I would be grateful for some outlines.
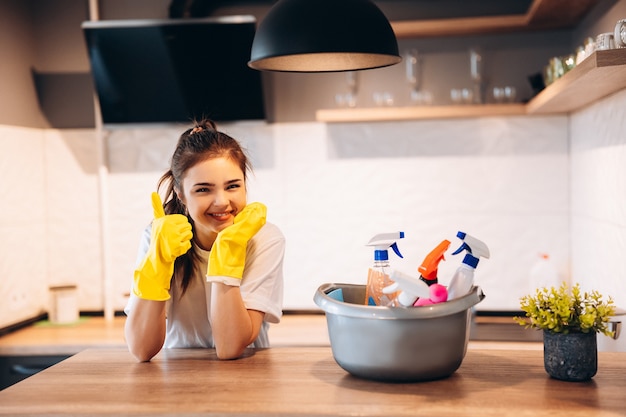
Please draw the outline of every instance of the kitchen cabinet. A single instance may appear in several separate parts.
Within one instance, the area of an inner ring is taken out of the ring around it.
[[[552,114],[573,112],[609,95],[626,88],[626,48],[595,52],[570,71],[547,87],[526,104],[517,103],[503,104],[432,106],[322,109],[316,111],[316,120],[329,123],[340,122],[389,121],[472,117],[505,116],[532,114]]]
[[[125,347],[123,331],[125,321],[124,317],[116,317],[111,323],[103,317],[84,317],[75,323],[55,325],[47,322],[39,322],[2,335],[0,339],[0,390],[5,388],[31,376],[87,348],[97,346],[101,347],[106,346]]]

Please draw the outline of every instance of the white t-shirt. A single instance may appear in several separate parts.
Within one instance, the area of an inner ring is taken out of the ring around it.
[[[278,227],[267,222],[248,243],[243,277],[240,288],[243,301],[247,309],[257,310],[265,313],[264,321],[258,336],[251,347],[264,348],[270,346],[267,334],[268,323],[278,323],[282,315],[283,289],[283,260],[285,248],[285,238]],[[211,283],[206,281],[209,252],[193,245],[191,250],[195,250],[200,257],[196,272],[192,277],[186,291],[181,298],[181,286],[173,281],[169,292],[171,297],[166,303],[166,327],[165,348],[213,348],[214,346],[209,318],[210,314]],[[144,230],[138,254],[137,265],[142,261],[149,248],[151,233],[151,225]],[[128,315],[133,308],[138,298],[131,290],[131,296],[124,311]]]

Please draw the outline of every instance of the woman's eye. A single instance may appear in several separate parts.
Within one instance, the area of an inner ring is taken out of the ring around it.
[[[239,184],[232,184],[228,186],[227,189],[234,189],[239,188],[242,186]]]
[[[202,188],[198,188],[194,191],[197,193],[203,193],[210,192],[210,188],[206,187],[200,187]]]

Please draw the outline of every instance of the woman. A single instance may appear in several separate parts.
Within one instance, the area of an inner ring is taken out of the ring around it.
[[[170,169],[159,179],[158,190],[165,188],[164,206],[157,192],[153,194],[154,219],[143,235],[130,299],[126,308],[125,336],[130,352],[140,361],[148,361],[163,348],[198,347],[215,348],[219,359],[233,359],[241,356],[246,347],[269,347],[267,335],[268,323],[278,323],[282,314],[284,236],[275,225],[265,222],[266,207],[260,203],[247,204],[246,179],[250,167],[247,157],[236,140],[217,130],[213,121],[203,120],[182,134],[173,155]]]

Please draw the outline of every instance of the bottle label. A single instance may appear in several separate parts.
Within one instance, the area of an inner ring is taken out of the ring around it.
[[[398,295],[400,291],[389,294],[384,294],[382,290],[395,282],[390,279],[389,275],[382,271],[370,268],[368,271],[368,277],[366,289],[366,294],[365,305],[371,305],[382,306],[388,305]]]

